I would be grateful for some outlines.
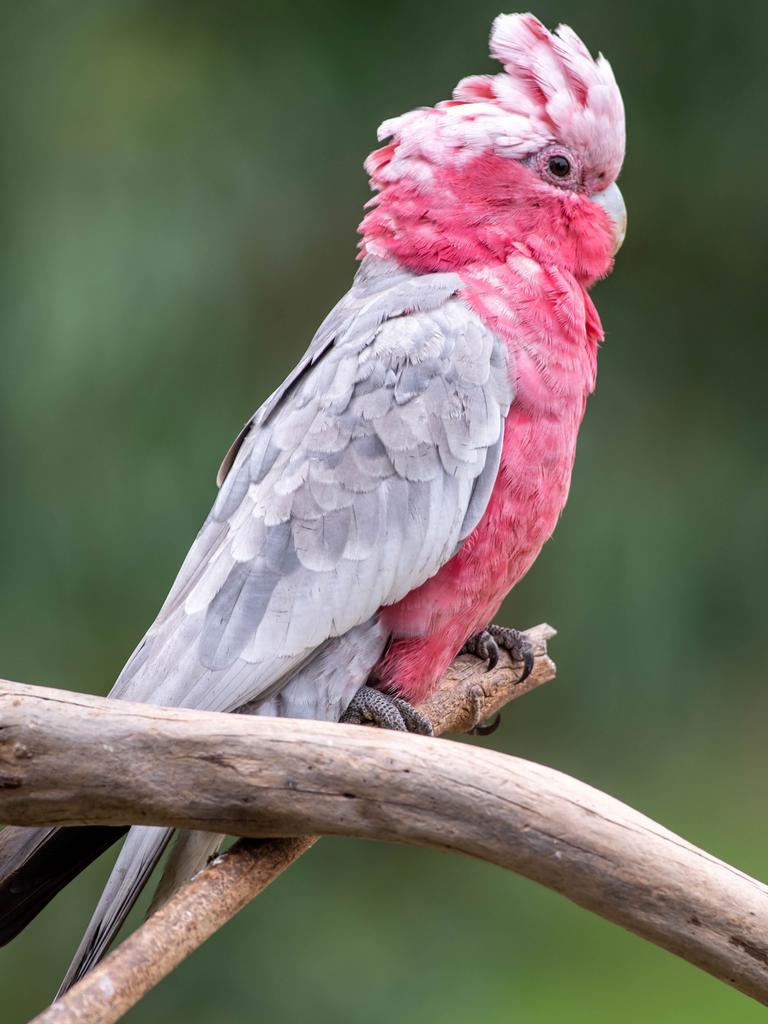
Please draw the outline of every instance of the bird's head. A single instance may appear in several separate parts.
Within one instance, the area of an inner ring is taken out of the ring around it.
[[[363,252],[393,257],[414,270],[454,270],[466,265],[505,261],[515,248],[524,246],[540,261],[561,266],[587,285],[608,273],[625,233],[626,213],[616,181],[624,158],[625,134],[623,102],[609,63],[601,55],[594,59],[578,36],[565,25],[551,33],[531,14],[500,15],[492,25],[490,53],[503,64],[503,73],[467,77],[457,85],[452,99],[387,120],[380,128],[379,138],[392,140],[369,156],[366,165],[375,194],[361,227]]]

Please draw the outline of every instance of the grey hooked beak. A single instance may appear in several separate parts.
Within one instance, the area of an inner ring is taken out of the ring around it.
[[[609,216],[613,225],[614,233],[614,256],[618,251],[624,240],[626,232],[627,216],[624,200],[618,186],[614,183],[601,192],[592,194],[589,198],[604,209]]]

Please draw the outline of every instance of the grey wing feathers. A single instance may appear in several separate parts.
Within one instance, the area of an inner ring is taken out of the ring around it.
[[[460,281],[454,274],[412,275],[389,265],[366,260],[351,291],[327,319],[297,369],[259,411],[241,438],[213,509],[190,552],[158,618],[118,681],[112,695],[150,702],[228,711],[260,697],[267,701],[296,672],[309,663],[324,642],[370,620],[380,606],[395,602],[435,573],[476,525],[487,503],[497,473],[504,421],[512,396],[504,346],[459,297]],[[318,718],[335,713],[319,705]]]
[[[499,466],[504,422],[512,397],[505,347],[460,298],[460,279],[453,274],[411,275],[393,265],[367,258],[350,292],[326,319],[299,365],[241,432],[222,465],[220,494],[155,622],[121,674],[111,695],[138,701],[213,710],[337,719],[382,653],[387,640],[377,614],[379,607],[395,602],[437,572],[477,524],[487,505]],[[166,829],[133,828],[63,987],[99,958],[121,923],[166,842]]]
[[[330,639],[320,646],[312,658],[269,698],[242,705],[238,712],[295,717],[317,717],[318,707],[332,709],[337,718],[350,701],[385,647],[388,638],[378,621],[372,620],[352,629],[343,636]],[[90,922],[59,990],[59,996],[81,978],[103,955],[120,929],[140,892],[157,863],[172,833],[171,829],[141,826],[131,828]],[[212,841],[214,849],[220,843],[221,837],[207,835],[203,842],[201,833],[186,833],[183,842],[189,846],[189,853],[202,846],[204,853],[214,852],[206,845]],[[173,887],[181,880],[164,877],[161,883]],[[197,869],[204,867],[204,860],[197,865]]]
[[[128,913],[159,859],[172,834],[172,829],[148,826],[136,826],[130,829],[89,925],[57,994],[61,995],[85,974],[103,955]]]

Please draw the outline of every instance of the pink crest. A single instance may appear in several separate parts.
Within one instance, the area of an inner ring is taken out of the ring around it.
[[[569,27],[561,25],[552,34],[533,14],[513,14],[496,17],[490,37],[490,54],[502,63],[504,72],[494,75],[475,75],[460,81],[451,99],[386,121],[379,130],[380,139],[391,137],[394,142],[370,155],[366,164],[373,188],[380,189],[401,178],[428,181],[435,165],[459,161],[488,150],[520,160],[555,141],[575,148],[605,187],[617,177],[623,161],[625,146],[624,105],[609,62],[600,54],[595,60],[579,37]]]

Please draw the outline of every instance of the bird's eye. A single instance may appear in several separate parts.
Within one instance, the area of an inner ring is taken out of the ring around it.
[[[578,155],[561,143],[557,142],[547,146],[536,154],[532,161],[542,179],[549,184],[568,191],[577,190],[581,187],[582,166]]]
[[[571,169],[571,165],[569,160],[565,156],[558,154],[550,157],[548,161],[548,169],[551,174],[557,178],[562,179],[566,178],[570,173]]]

